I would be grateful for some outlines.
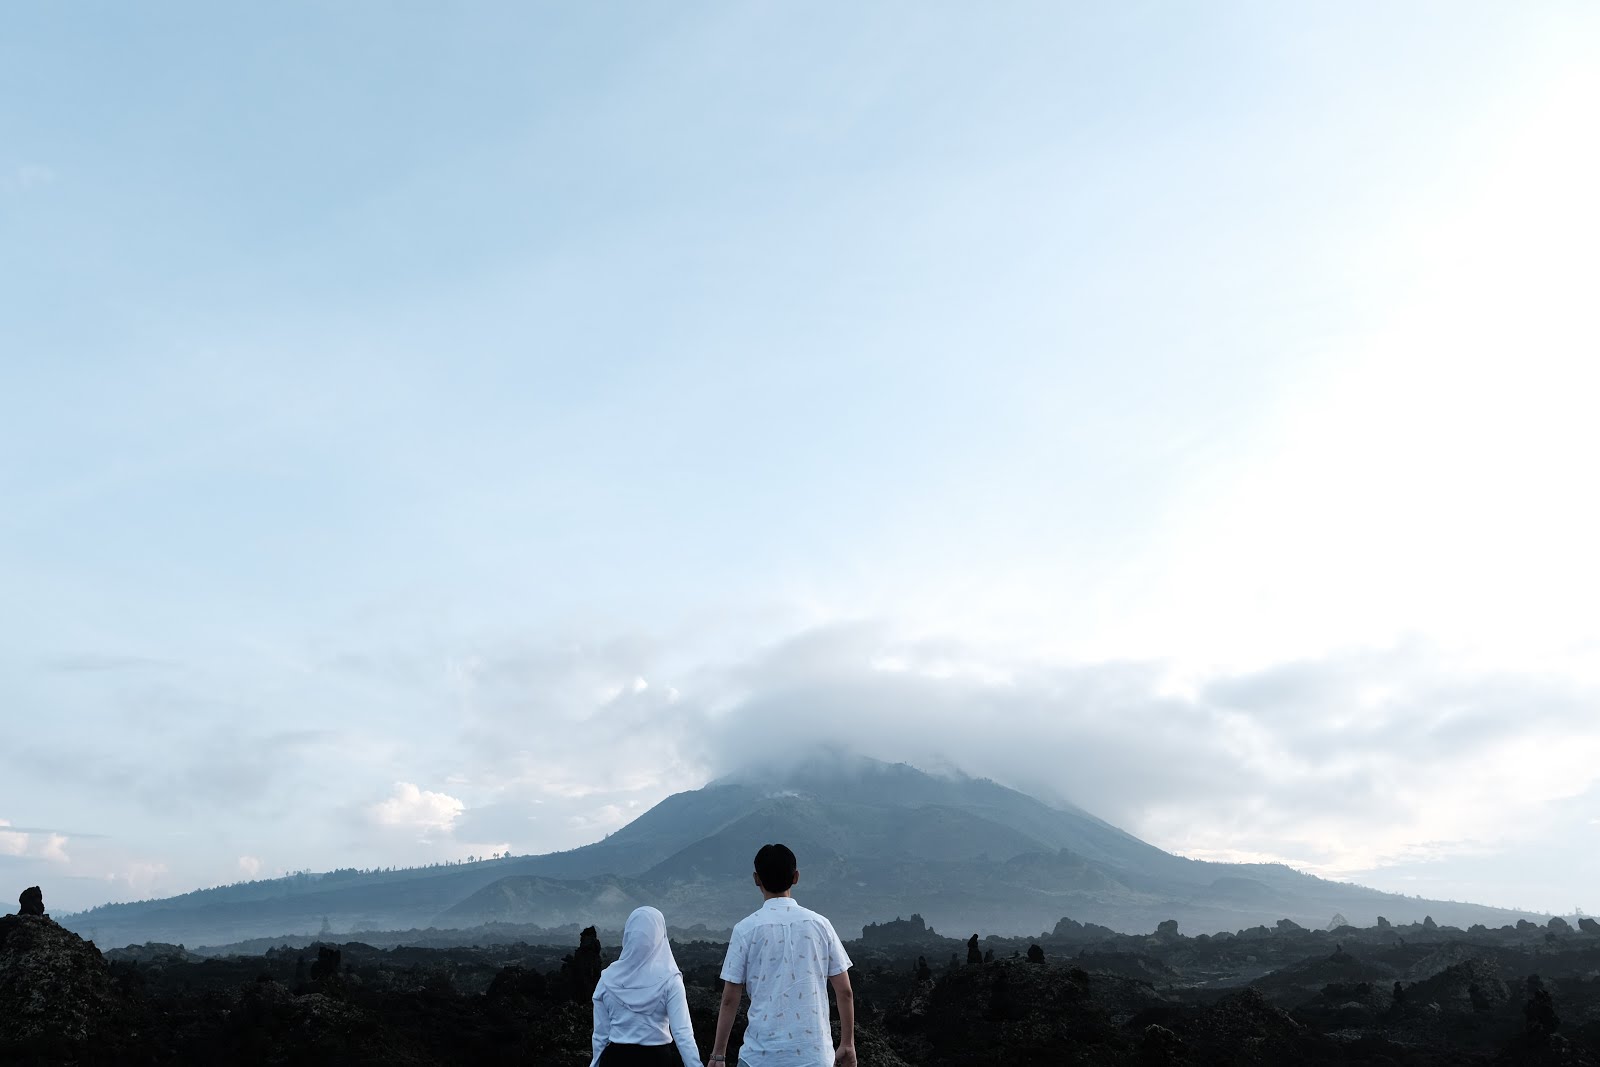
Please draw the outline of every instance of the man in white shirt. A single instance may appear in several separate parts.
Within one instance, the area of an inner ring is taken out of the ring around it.
[[[707,1065],[718,1067],[725,1063],[728,1039],[744,992],[749,992],[748,1025],[739,1054],[740,1067],[855,1067],[853,994],[847,970],[852,964],[828,918],[797,905],[791,894],[800,877],[794,853],[782,844],[767,844],[756,854],[754,880],[765,900],[761,909],[737,923],[733,931],[721,975],[724,985],[714,1043]],[[828,985],[833,988],[840,1020],[840,1041],[836,1052],[832,1041],[827,992]]]

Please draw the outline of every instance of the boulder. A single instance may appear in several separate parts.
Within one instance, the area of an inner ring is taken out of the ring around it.
[[[43,905],[42,892],[41,888],[37,886],[26,888],[19,896],[19,914],[26,916],[44,916],[46,913]]]

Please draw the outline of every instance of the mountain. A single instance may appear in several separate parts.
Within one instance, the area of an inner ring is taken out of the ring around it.
[[[1235,930],[1287,920],[1320,928],[1337,912],[1356,925],[1372,925],[1380,914],[1398,924],[1430,917],[1443,924],[1502,926],[1532,915],[1475,905],[1414,899],[1305,875],[1278,864],[1214,864],[1171,855],[1075,807],[1052,806],[986,779],[932,775],[907,765],[833,756],[781,770],[732,776],[669,798],[602,841],[564,852],[436,868],[378,872],[337,871],[200,891],[164,900],[103,906],[63,920],[73,929],[106,944],[152,941],[201,944],[319,931],[399,930],[428,927],[468,929],[492,923],[621,927],[629,911],[645,902],[662,908],[674,926],[725,930],[760,903],[749,874],[755,849],[772,840],[790,844],[802,862],[798,898],[832,917],[846,938],[865,923],[918,911],[937,930],[1013,934],[1049,930],[1063,917],[1136,933],[1173,918],[1188,932]]]

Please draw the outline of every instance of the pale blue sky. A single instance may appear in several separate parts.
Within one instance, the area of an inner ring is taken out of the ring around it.
[[[256,11],[105,3],[10,10],[0,25],[0,690],[11,736],[0,763],[1,832],[0,872],[50,885],[60,908],[294,869],[580,844],[739,755],[750,708],[816,686],[805,714],[889,758],[946,759],[1075,799],[1163,845],[1205,855],[1270,855],[1337,876],[1495,903],[1568,909],[1598,874],[1557,855],[1596,852],[1596,509],[1580,487],[1594,449],[1597,126],[1600,16],[1583,4],[661,6],[282,4]],[[1218,775],[1175,774],[1121,755],[1196,730]],[[942,718],[878,684],[931,679]]]

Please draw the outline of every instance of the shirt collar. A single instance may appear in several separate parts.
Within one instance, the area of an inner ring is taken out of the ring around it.
[[[763,903],[763,908],[776,907],[784,908],[789,907],[798,907],[797,902],[791,897],[775,897],[767,900]]]

